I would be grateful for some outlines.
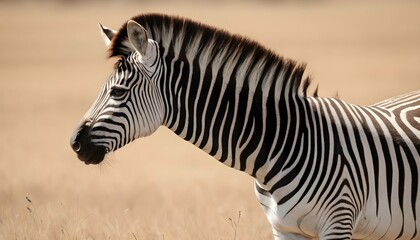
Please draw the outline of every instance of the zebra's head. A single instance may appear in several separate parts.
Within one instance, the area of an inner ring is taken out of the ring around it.
[[[123,42],[116,43],[122,47],[123,54],[116,65],[114,70],[105,83],[97,98],[73,134],[70,143],[72,148],[77,154],[79,159],[88,164],[99,164],[107,153],[118,149],[137,138],[146,136],[151,134],[162,124],[164,112],[162,98],[158,85],[159,72],[158,65],[158,46],[156,42],[148,38],[146,30],[139,24],[133,21],[129,21],[126,26],[127,32]],[[111,48],[117,39],[118,32],[99,25],[106,45]]]

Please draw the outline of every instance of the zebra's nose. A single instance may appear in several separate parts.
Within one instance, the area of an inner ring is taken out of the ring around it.
[[[89,126],[85,123],[83,123],[77,127],[70,140],[70,144],[74,152],[79,153],[83,150],[83,145],[86,145],[89,140],[88,138],[89,132]]]
[[[80,142],[76,141],[75,141],[71,143],[71,146],[73,150],[77,153],[79,153],[81,149],[81,145]]]

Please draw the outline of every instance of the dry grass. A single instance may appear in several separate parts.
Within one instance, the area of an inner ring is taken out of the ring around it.
[[[388,97],[420,88],[420,4],[415,1],[367,1],[338,2],[323,1],[316,3],[219,4],[213,5],[203,3],[199,5],[168,3],[129,4],[83,5],[0,5],[0,12],[0,188],[0,239],[202,239],[271,239],[271,229],[254,197],[252,178],[223,166],[163,128],[151,137],[137,141],[112,155],[109,160],[99,166],[84,166],[71,151],[68,142],[74,127],[95,98],[98,90],[112,66],[112,61],[106,61],[104,48],[98,33],[97,21],[116,29],[128,18],[139,13],[152,11],[171,13],[186,16],[254,38],[283,55],[308,63],[308,71],[320,85],[320,96],[333,96],[337,90],[341,98],[357,104],[369,104]]]

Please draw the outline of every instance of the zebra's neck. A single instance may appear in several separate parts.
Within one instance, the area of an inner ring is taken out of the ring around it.
[[[298,92],[305,66],[297,65],[294,61],[282,58],[254,41],[186,19],[155,14],[137,16],[134,20],[147,29],[149,37],[159,45],[156,51],[158,58],[153,64],[157,69],[159,91],[163,99],[164,117],[163,123],[181,137],[197,146],[227,165],[248,173],[264,183],[275,177],[284,164],[293,164],[293,158],[300,152],[295,149],[303,149],[299,146],[305,127],[305,98],[299,96]],[[132,50],[127,48],[127,34],[123,27],[113,41],[110,56],[125,56]],[[308,84],[303,84],[304,91]]]
[[[164,124],[184,139],[192,143],[225,164],[239,170],[244,171],[257,178],[264,176],[270,178],[267,174],[274,165],[270,160],[282,158],[286,161],[291,157],[283,152],[296,142],[302,131],[302,111],[304,105],[298,91],[304,69],[293,62],[279,57],[264,49],[257,48],[251,42],[242,46],[235,41],[223,42],[223,47],[216,40],[204,46],[200,37],[191,40],[188,48],[181,43],[177,46],[173,45],[168,48],[162,47],[163,69],[165,78],[161,83],[162,94],[165,98],[166,117]],[[248,45],[254,46],[254,49],[247,49]]]

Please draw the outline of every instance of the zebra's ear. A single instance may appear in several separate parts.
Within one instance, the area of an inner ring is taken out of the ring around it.
[[[133,48],[143,56],[146,55],[147,48],[148,42],[148,38],[146,30],[139,24],[133,20],[129,20],[127,24],[127,32],[128,38]]]
[[[105,27],[99,23],[100,31],[102,37],[104,41],[106,46],[109,47],[112,39],[116,33],[116,31]]]

